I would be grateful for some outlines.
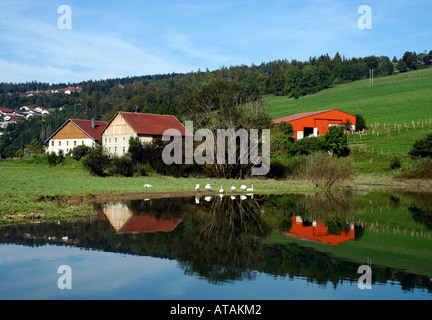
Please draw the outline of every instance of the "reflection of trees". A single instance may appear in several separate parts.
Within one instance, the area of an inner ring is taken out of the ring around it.
[[[427,229],[432,230],[432,193],[416,192],[401,192],[401,194],[409,199],[410,203],[408,207],[409,212],[411,212],[414,221],[418,222],[417,223],[425,225]]]
[[[270,195],[259,199],[233,200],[225,196],[222,200],[215,198],[210,202],[201,201],[197,206],[192,198],[170,199],[156,199],[146,202],[141,200],[131,205],[139,212],[166,212],[181,208],[183,223],[172,232],[133,234],[116,234],[106,220],[82,221],[67,223],[47,223],[23,225],[13,225],[0,228],[0,243],[20,244],[26,246],[41,246],[49,244],[63,246],[72,246],[94,250],[132,255],[159,257],[166,259],[177,259],[187,274],[198,275],[213,283],[254,278],[256,272],[261,272],[280,277],[302,277],[313,283],[336,286],[343,281],[351,281],[355,283],[359,277],[357,271],[358,263],[347,261],[296,243],[287,243],[279,244],[268,241],[267,236],[282,218],[301,213],[306,214],[305,202],[307,198],[303,195]],[[385,283],[391,280],[400,282],[404,291],[418,287],[432,292],[432,286],[428,277],[416,275],[389,268],[382,268],[375,266],[373,270],[374,282]],[[66,242],[61,239],[66,236],[71,241]]]
[[[189,217],[188,225],[182,237],[181,247],[177,248],[178,257],[187,273],[197,273],[212,282],[216,282],[253,277],[250,267],[262,264],[262,248],[259,244],[259,239],[270,235],[271,229],[264,219],[257,201],[253,200],[245,201],[228,197],[221,198],[216,197],[209,202],[203,201],[195,208],[193,215]]]

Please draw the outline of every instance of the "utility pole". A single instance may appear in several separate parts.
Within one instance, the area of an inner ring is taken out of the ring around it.
[[[369,86],[373,86],[374,70],[375,69],[369,69]]]

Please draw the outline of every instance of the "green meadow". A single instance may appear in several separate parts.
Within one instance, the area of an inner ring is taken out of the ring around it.
[[[369,125],[380,125],[409,124],[413,122],[424,121],[432,119],[432,68],[374,78],[374,83],[371,87],[367,79],[336,85],[312,95],[304,96],[297,99],[280,96],[267,96],[266,101],[269,106],[271,119],[298,113],[331,109],[336,109],[353,114],[361,114]]]
[[[269,96],[265,98],[269,108],[269,112],[272,119],[298,113],[331,109],[336,109],[353,114],[361,114],[364,118],[368,127],[363,134],[348,135],[348,141],[351,152],[349,158],[357,174],[362,175],[369,174],[396,177],[400,171],[411,167],[416,162],[407,155],[415,141],[425,138],[427,134],[432,133],[432,68],[415,71],[375,78],[372,86],[367,79],[337,85],[312,95],[304,96],[297,99],[280,96]],[[395,155],[400,159],[402,166],[399,171],[390,168],[390,162]]]

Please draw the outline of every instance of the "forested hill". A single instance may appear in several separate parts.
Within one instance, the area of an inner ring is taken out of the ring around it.
[[[360,58],[346,58],[337,53],[333,58],[326,54],[302,62],[295,60],[280,60],[248,66],[244,65],[225,67],[212,71],[208,70],[179,74],[152,75],[100,80],[92,80],[79,83],[62,83],[51,85],[46,83],[32,82],[15,84],[9,83],[0,83],[0,107],[18,110],[23,106],[41,106],[51,111],[50,115],[21,121],[15,125],[9,125],[0,138],[0,155],[5,147],[11,146],[15,149],[22,148],[35,138],[42,142],[54,131],[69,118],[93,119],[109,121],[118,110],[135,111],[162,114],[172,114],[182,120],[185,115],[182,105],[185,101],[184,96],[195,86],[215,78],[223,78],[241,82],[250,86],[259,95],[283,95],[295,98],[317,92],[337,83],[357,80],[368,77],[370,68],[374,70],[374,77],[390,75],[394,72],[404,72],[426,67],[432,63],[432,52],[419,54],[407,51],[400,59],[395,58],[371,56]],[[71,86],[80,87],[80,91],[68,93],[41,93],[29,95],[23,94],[28,91],[59,89]]]

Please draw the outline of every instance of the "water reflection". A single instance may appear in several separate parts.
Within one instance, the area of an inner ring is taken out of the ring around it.
[[[187,275],[203,278],[215,284],[253,279],[260,273],[289,278],[301,277],[318,284],[337,286],[344,281],[356,283],[359,278],[358,267],[372,257],[372,261],[379,259],[385,251],[379,251],[377,244],[381,243],[388,247],[390,258],[384,267],[373,266],[373,283],[381,283],[398,280],[406,291],[417,287],[431,290],[432,262],[429,254],[432,249],[430,234],[417,238],[406,233],[393,233],[380,228],[383,221],[390,220],[400,230],[411,228],[422,231],[429,227],[431,207],[428,202],[415,199],[420,195],[392,194],[371,194],[360,196],[347,193],[336,194],[312,194],[223,196],[138,200],[99,204],[95,208],[99,214],[90,221],[61,222],[6,226],[0,229],[0,243],[10,243],[32,246],[52,244],[133,255],[160,257],[176,260]]]
[[[182,220],[180,217],[169,217],[159,218],[149,213],[143,212],[133,212],[126,203],[110,203],[103,205],[103,211],[110,224],[118,234],[129,233],[164,232],[172,232]]]
[[[284,234],[291,237],[295,237],[300,238],[306,240],[313,241],[330,244],[331,245],[337,245],[343,242],[349,241],[355,239],[355,232],[354,223],[346,224],[345,228],[341,231],[337,230],[339,233],[332,234],[326,226],[324,222],[319,220],[308,223],[302,220],[301,216],[293,216],[292,218],[293,222],[292,227],[289,232],[285,232]]]

